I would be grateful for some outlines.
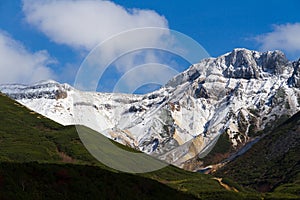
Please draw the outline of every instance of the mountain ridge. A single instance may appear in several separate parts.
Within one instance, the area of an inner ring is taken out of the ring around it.
[[[222,133],[227,134],[232,147],[232,151],[236,151],[248,142],[253,137],[253,133],[264,129],[285,116],[291,116],[300,110],[299,69],[300,61],[289,62],[281,51],[266,52],[262,53],[245,49],[234,49],[233,51],[216,58],[207,58],[171,79],[164,87],[149,94],[142,95],[95,93],[79,91],[65,84],[43,82],[39,84],[27,87],[14,85],[12,90],[8,85],[0,86],[1,91],[31,109],[64,125],[75,124],[83,124],[121,143],[155,156],[180,167],[184,167],[185,163],[194,157],[204,157],[212,148]]]

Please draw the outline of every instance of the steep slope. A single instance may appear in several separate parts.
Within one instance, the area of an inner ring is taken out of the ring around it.
[[[15,85],[1,85],[0,90],[29,108],[64,125],[81,124],[89,127],[116,141],[147,153],[173,164],[192,170],[196,170],[203,164],[201,160],[195,164],[194,159],[203,158],[208,154],[224,132],[229,143],[229,149],[221,155],[219,160],[211,160],[217,163],[239,149],[252,139],[258,131],[272,126],[300,110],[299,69],[300,62],[289,62],[281,51],[277,51],[261,53],[244,49],[236,49],[231,52],[217,58],[209,58],[193,65],[187,70],[170,80],[166,86],[152,93],[143,95],[96,93],[79,91],[66,84],[61,84],[51,81],[42,82],[31,86]]]
[[[0,92],[0,157],[1,161],[14,162],[29,162],[34,161],[63,163],[68,162],[80,164],[93,164],[98,163],[83,146],[76,132],[75,127],[63,126],[52,121],[37,113],[26,108],[22,105],[12,100]]]
[[[255,144],[245,153],[233,161],[227,164],[216,173],[219,176],[224,176],[229,177],[235,180],[239,183],[247,187],[251,187],[263,192],[270,191],[285,192],[289,192],[300,197],[300,121],[300,112],[299,112],[272,131],[264,133],[267,134]],[[282,190],[285,188],[286,191]]]
[[[189,172],[170,166],[152,173],[136,175],[125,174],[108,168],[99,163],[89,154],[80,141],[74,126],[62,126],[28,109],[0,93],[0,199],[82,199],[86,198],[107,199],[193,199],[197,198],[202,199],[247,199],[249,198],[258,199],[259,195],[245,191],[241,188],[235,185],[239,189],[239,193],[227,190],[214,180],[212,176]]]

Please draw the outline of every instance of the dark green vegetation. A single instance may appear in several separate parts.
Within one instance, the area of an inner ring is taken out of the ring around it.
[[[171,166],[162,169],[154,172],[136,175],[118,172],[103,165],[91,156],[82,144],[79,138],[74,126],[70,126],[64,127],[27,109],[14,101],[1,94],[0,97],[0,199],[259,199],[259,195],[255,193],[250,193],[242,188],[233,183],[227,184],[232,188],[237,188],[239,192],[226,189],[213,179],[213,176],[190,172]]]
[[[225,133],[221,135],[220,136],[216,144],[212,150],[208,153],[209,154],[200,160],[202,161],[204,166],[220,163],[222,161],[227,157],[229,157],[231,150],[232,152],[232,147],[231,143],[229,139],[229,135]]]
[[[266,194],[266,198],[279,198],[286,199],[290,198],[295,199],[300,198],[300,121],[300,112],[289,119],[282,123],[277,127],[260,139],[260,141],[253,145],[252,148],[232,162],[228,164],[216,173],[217,176],[224,176],[229,177],[245,187],[253,188],[261,192],[273,192]]]
[[[95,166],[91,166],[68,164],[63,165],[57,164],[40,164],[36,162],[32,163],[1,163],[0,168],[0,199],[85,199],[150,199],[150,197],[154,199],[196,199],[191,195],[185,194],[156,181],[138,176],[127,174],[121,174],[102,169]]]

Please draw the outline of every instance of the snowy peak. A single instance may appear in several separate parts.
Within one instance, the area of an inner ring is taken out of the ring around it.
[[[284,74],[287,67],[291,67],[289,62],[283,53],[279,51],[270,51],[262,53],[256,51],[252,51],[245,49],[234,49],[232,52],[225,56],[225,65],[226,67],[224,71],[224,76],[228,78],[240,78],[249,79],[254,78],[258,79],[270,75],[279,75]]]
[[[294,68],[291,62],[287,60],[286,56],[281,51],[275,50],[277,51],[259,52],[241,48],[237,48],[232,51],[221,56],[216,58],[211,58],[203,59],[200,63],[192,65],[189,69],[173,78],[167,83],[166,87],[175,87],[184,83],[185,82],[192,82],[201,76],[202,80],[210,75],[215,75],[220,76],[225,78],[244,79],[261,79],[274,76],[281,76],[287,78],[291,76]]]

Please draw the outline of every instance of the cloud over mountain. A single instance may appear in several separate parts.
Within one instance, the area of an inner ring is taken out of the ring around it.
[[[10,36],[6,33],[0,30],[0,53],[1,57],[0,62],[0,83],[32,83],[40,80],[47,79],[53,79],[56,77],[52,71],[47,65],[56,61],[49,56],[48,52],[44,50],[35,52],[31,52],[24,47],[23,44],[15,40]]]
[[[272,50],[279,49],[284,51],[287,53],[292,55],[292,57],[296,57],[297,58],[300,52],[300,23],[286,23],[288,24],[276,25],[274,26],[274,30],[271,32],[264,34],[261,35],[256,38],[259,43],[260,43],[262,51],[263,50]]]
[[[135,28],[148,27],[168,27],[166,19],[155,12],[150,10],[134,9],[128,9],[109,1],[94,0],[78,1],[67,0],[55,1],[49,0],[45,1],[35,0],[23,0],[23,10],[25,14],[26,21],[37,28],[54,41],[61,44],[65,44],[75,48],[84,48],[89,50],[99,43],[108,38],[123,31]]]

